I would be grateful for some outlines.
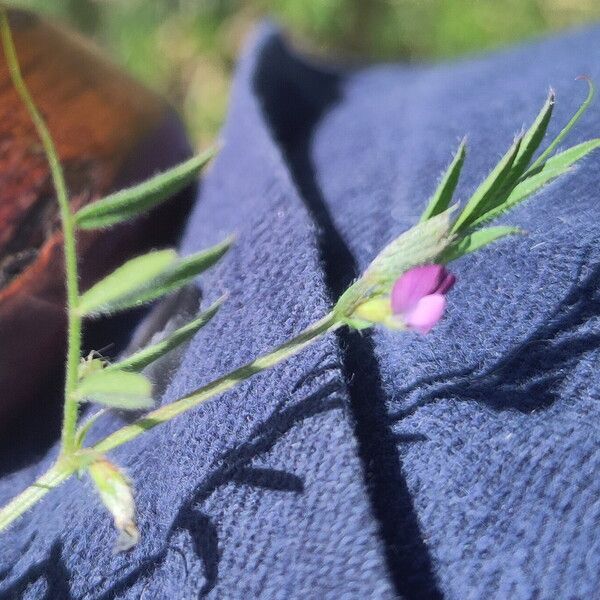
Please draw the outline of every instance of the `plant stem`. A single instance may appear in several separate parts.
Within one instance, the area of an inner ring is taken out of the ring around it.
[[[72,475],[74,470],[66,466],[59,460],[47,471],[30,486],[12,500],[0,510],[0,531],[4,529],[31,507],[44,497],[50,491],[62,483]]]
[[[148,430],[168,421],[210,399],[234,387],[239,383],[271,367],[296,354],[315,340],[328,332],[336,329],[342,325],[335,313],[332,312],[310,326],[297,336],[280,346],[270,353],[262,356],[247,364],[217,379],[175,402],[163,406],[145,415],[131,424],[124,427],[111,434],[94,446],[94,450],[100,453],[104,453],[132,440]]]
[[[78,367],[81,351],[81,334],[82,326],[81,317],[76,313],[79,296],[75,228],[74,218],[70,208],[67,189],[61,165],[50,133],[26,86],[21,73],[11,32],[6,9],[2,7],[0,11],[0,33],[10,76],[15,88],[31,117],[43,146],[49,165],[60,211],[64,240],[63,244],[65,268],[68,324],[68,339],[65,382],[64,413],[62,435],[62,449],[65,454],[71,453],[75,448],[74,441],[77,421],[78,405],[73,393],[77,383]]]
[[[153,411],[131,424],[120,429],[106,437],[92,448],[93,452],[104,453],[130,441],[152,428],[168,421],[212,398],[234,387],[243,381],[279,363],[296,354],[329,331],[333,331],[342,325],[335,313],[331,312],[327,315],[307,328],[297,336],[268,353],[202,387],[181,399]],[[73,474],[79,466],[77,454],[72,454],[70,458],[63,457],[31,486],[0,510],[0,531],[4,529],[13,521],[41,499],[47,492],[61,484]],[[85,461],[85,453],[81,457]]]

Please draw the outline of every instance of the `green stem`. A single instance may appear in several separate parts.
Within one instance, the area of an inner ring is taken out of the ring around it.
[[[31,507],[39,501],[50,491],[62,483],[72,475],[74,470],[66,466],[60,461],[56,463],[30,486],[12,500],[0,510],[0,531],[4,529]]]
[[[250,377],[274,366],[299,352],[327,332],[335,330],[342,325],[336,313],[332,312],[310,326],[294,338],[278,347],[274,350],[223,376],[179,400],[155,410],[129,425],[122,428],[111,434],[92,448],[93,452],[104,453],[132,440],[152,428],[168,421],[212,398],[229,390]],[[0,510],[0,531],[4,529],[13,521],[41,499],[49,491],[70,477],[84,462],[88,456],[84,450],[80,455],[72,454],[69,458],[63,457],[44,475],[7,505]]]
[[[280,346],[270,353],[262,356],[247,364],[219,378],[175,402],[163,406],[145,415],[131,424],[124,427],[111,434],[94,446],[94,450],[100,453],[104,453],[134,439],[146,431],[166,422],[212,398],[229,390],[241,382],[271,367],[296,354],[316,339],[328,332],[336,329],[342,325],[335,313],[332,312],[310,326],[297,336]]]
[[[64,413],[62,435],[63,453],[68,454],[75,450],[75,436],[78,411],[78,404],[73,394],[77,383],[77,374],[81,351],[81,333],[82,327],[81,318],[76,312],[79,296],[75,228],[74,218],[70,208],[66,184],[58,156],[51,135],[24,82],[19,65],[7,15],[6,8],[0,8],[0,33],[10,76],[17,92],[28,111],[42,143],[49,165],[58,201],[63,231],[68,323],[68,340],[65,383]]]

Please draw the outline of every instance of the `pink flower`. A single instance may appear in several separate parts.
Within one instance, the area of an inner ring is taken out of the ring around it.
[[[391,295],[391,307],[395,318],[399,318],[407,328],[415,330],[423,334],[428,333],[442,317],[446,304],[445,294],[451,289],[455,282],[455,276],[447,271],[442,265],[431,264],[412,268],[403,274],[394,284]]]

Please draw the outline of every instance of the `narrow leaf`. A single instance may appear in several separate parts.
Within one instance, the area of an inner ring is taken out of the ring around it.
[[[115,408],[130,410],[146,409],[153,405],[151,394],[152,389],[151,382],[141,374],[123,371],[106,369],[82,380],[75,391],[76,398],[80,401],[87,401]]]
[[[555,102],[555,95],[553,90],[551,90],[545,103],[534,122],[525,134],[518,154],[515,160],[511,173],[511,178],[515,181],[522,176],[529,164],[534,154],[539,147],[546,133],[549,122],[551,118]]]
[[[112,302],[99,307],[94,310],[94,314],[111,313],[124,310],[150,302],[168,294],[172,293],[191,282],[201,273],[215,264],[225,254],[232,244],[232,238],[228,238],[223,242],[208,249],[180,260],[175,263],[158,276],[129,294],[117,298]]]
[[[135,285],[125,285],[122,269],[129,273],[133,268],[129,265],[138,258],[125,264],[85,293],[80,299],[79,310],[83,316],[94,316],[104,314],[109,314],[145,304],[175,291],[194,280],[196,276],[215,264],[227,251],[233,242],[233,238],[228,238],[224,241],[206,250],[178,260],[165,261],[165,268],[153,270],[151,277],[138,277]]]
[[[488,212],[503,204],[511,193],[527,169],[533,155],[541,143],[546,132],[553,110],[555,98],[554,92],[551,90],[545,103],[529,130],[524,134],[519,151],[510,170],[498,190],[494,193],[493,198],[487,201],[486,208]],[[480,219],[484,218],[484,214],[481,214]]]
[[[548,98],[531,126],[522,137],[518,151],[510,168],[494,186],[481,201],[477,208],[478,217],[471,216],[469,220],[474,221],[483,219],[488,212],[503,204],[511,193],[527,169],[533,155],[541,143],[546,132],[553,110],[555,98],[554,92],[550,91]]]
[[[145,367],[188,340],[200,329],[206,325],[215,315],[221,306],[223,299],[220,299],[212,305],[195,319],[189,323],[175,331],[167,337],[159,342],[136,353],[115,364],[108,366],[104,371],[121,370],[139,372]]]
[[[125,263],[85,292],[80,298],[78,308],[80,314],[85,315],[92,313],[104,306],[109,306],[117,300],[129,294],[152,281],[177,262],[177,253],[173,250],[164,250],[160,251],[154,251],[130,260]]]
[[[193,281],[198,275],[218,262],[230,248],[234,239],[230,237],[224,241],[208,249],[186,257],[179,261],[161,275],[150,285],[146,286],[130,297],[124,299],[122,309],[148,302],[167,294],[171,293]]]
[[[91,229],[107,227],[133,218],[148,211],[167,200],[190,184],[214,155],[215,151],[211,149],[140,184],[117,192],[84,207],[77,212],[75,216],[76,225],[83,229]]]
[[[555,150],[563,139],[570,131],[588,109],[595,95],[595,88],[592,81],[586,77],[580,77],[588,83],[588,93],[586,98],[569,122],[561,131],[548,147],[536,160],[529,168],[524,176],[526,176],[533,174]]]
[[[524,233],[519,227],[501,226],[496,226],[479,230],[465,236],[461,239],[453,244],[444,252],[440,258],[440,262],[447,263],[455,260],[467,254],[474,252],[491,243],[509,235]]]
[[[568,172],[575,163],[600,146],[600,137],[572,147],[548,159],[541,170],[521,181],[514,189],[505,202],[472,223],[472,227],[479,227],[482,223],[491,221],[514,207],[555,179]]]
[[[509,174],[516,158],[519,153],[522,141],[522,138],[518,138],[501,160],[477,189],[470,199],[455,223],[452,232],[457,233],[465,229],[474,221],[480,217],[493,207],[493,203],[494,197],[501,189],[505,180]]]
[[[421,217],[419,222],[423,222],[443,212],[448,209],[458,182],[466,154],[466,139],[463,139],[452,161],[441,180],[434,194],[430,200],[427,207]]]

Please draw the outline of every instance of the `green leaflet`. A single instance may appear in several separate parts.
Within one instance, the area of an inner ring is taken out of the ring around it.
[[[441,180],[434,194],[430,200],[427,207],[420,218],[421,223],[443,212],[448,209],[459,179],[461,170],[466,156],[466,139],[463,139],[452,161]]]
[[[554,93],[550,92],[548,99],[533,124],[523,137],[520,147],[511,167],[505,177],[503,182],[488,194],[488,198],[476,202],[477,192],[469,202],[453,228],[453,233],[472,229],[501,215],[534,193],[549,182],[563,174],[575,163],[598,146],[597,140],[592,140],[571,148],[556,156],[548,158],[587,109],[594,96],[594,85],[588,80],[589,89],[588,96],[567,125],[533,164],[528,167],[529,162],[545,135],[554,105]],[[499,170],[501,163],[494,170]]]
[[[537,173],[529,176],[521,181],[513,190],[504,203],[484,215],[472,223],[472,227],[476,227],[497,217],[513,208],[553,180],[568,172],[573,165],[595,149],[600,147],[600,139],[594,139],[574,146],[548,159]]]
[[[173,292],[190,283],[201,273],[218,262],[229,249],[234,239],[228,237],[225,241],[206,250],[192,255],[180,260],[147,285],[142,287],[131,294],[122,298],[114,303],[111,307],[107,307],[109,312],[117,310],[123,310],[149,302]]]
[[[538,114],[534,122],[524,135],[517,140],[490,174],[474,193],[456,222],[453,231],[458,232],[466,229],[475,221],[482,218],[484,214],[503,203],[526,170],[533,155],[540,145],[546,132],[552,113],[554,105],[554,93],[551,91],[544,105]],[[426,212],[427,213],[433,203],[433,199]],[[450,195],[454,192],[454,186],[450,191]],[[450,203],[450,197],[446,202]]]
[[[512,185],[524,174],[534,154],[539,147],[546,133],[549,122],[551,118],[555,102],[555,93],[551,90],[545,103],[532,125],[523,137],[520,149],[513,166],[510,177]]]
[[[439,262],[444,263],[448,263],[457,259],[467,254],[474,252],[491,243],[509,235],[524,233],[519,227],[503,226],[498,226],[481,229],[465,236],[450,246],[440,257]]]
[[[177,263],[178,257],[174,250],[163,250],[151,252],[128,261],[93,286],[80,297],[78,309],[82,315],[88,315],[97,311],[102,307],[110,306],[121,298],[126,297],[136,290],[155,280],[158,276]]]
[[[152,269],[147,269],[145,277],[138,275],[135,285],[130,285],[127,276],[139,266],[138,260],[145,267],[145,259],[157,253],[151,253],[128,262],[91,288],[80,299],[79,310],[82,315],[89,316],[108,314],[142,305],[173,292],[191,282],[198,275],[216,263],[229,249],[233,241],[232,237],[206,250],[181,259],[166,261],[162,269],[158,268],[154,259],[148,259]]]
[[[189,323],[175,331],[163,340],[132,355],[119,362],[107,367],[105,371],[119,370],[130,371],[140,371],[145,367],[188,340],[201,328],[207,324],[215,315],[218,311],[224,299],[222,298],[217,301],[195,319]]]
[[[189,185],[214,155],[216,150],[211,149],[140,184],[117,192],[84,207],[75,214],[75,224],[82,229],[93,229],[107,227],[133,218],[152,209]]]
[[[151,382],[141,374],[115,370],[104,370],[91,375],[80,382],[75,391],[76,398],[80,401],[86,401],[100,404],[110,407],[128,410],[146,409],[153,406]]]
[[[535,172],[554,151],[565,137],[588,109],[595,95],[595,88],[592,81],[586,77],[580,77],[584,79],[588,85],[588,93],[586,98],[574,115],[568,123],[546,149],[529,168],[525,174],[524,177],[531,175]]]
[[[547,130],[548,124],[552,115],[555,97],[553,91],[550,91],[549,95],[544,105],[530,128],[523,136],[519,151],[509,172],[500,187],[486,204],[485,209],[486,213],[481,214],[476,221],[484,218],[487,213],[493,211],[499,206],[503,204],[514,189],[514,188],[527,169],[533,155],[539,147]]]
[[[468,228],[475,220],[479,218],[488,211],[493,203],[495,197],[501,190],[507,178],[510,174],[511,170],[520,150],[523,138],[521,137],[516,140],[508,151],[501,160],[477,189],[468,202],[456,221],[452,229],[452,233],[458,233]]]

